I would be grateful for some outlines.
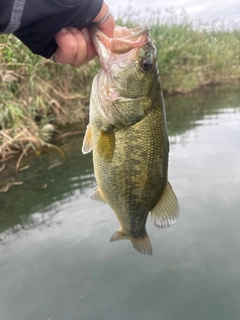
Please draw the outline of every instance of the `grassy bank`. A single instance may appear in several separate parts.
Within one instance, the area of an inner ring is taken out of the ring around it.
[[[88,108],[89,96],[92,80],[99,67],[98,62],[94,61],[78,69],[67,66],[60,66],[32,54],[13,36],[1,35],[0,41],[0,161],[4,161],[9,158],[18,154],[20,158],[16,165],[19,166],[21,158],[30,149],[38,150],[44,145],[54,147],[50,143],[54,132],[61,126],[67,124],[80,123],[88,117]],[[228,82],[240,77],[240,30],[231,29],[225,26],[217,26],[209,28],[195,28],[191,22],[184,18],[177,24],[175,18],[164,20],[156,15],[150,18],[151,24],[151,36],[158,50],[159,67],[165,94],[186,93],[207,85]],[[120,19],[118,22],[129,26],[139,24],[130,18]]]
[[[58,126],[73,123],[81,122],[86,119],[88,112],[89,93],[93,76],[96,74],[99,67],[95,61],[80,68],[75,68],[68,66],[61,66],[33,54],[29,51],[12,35],[8,36],[1,35],[0,38],[0,59],[0,161],[8,158],[25,151],[30,148],[36,150],[47,144],[52,147],[49,143]]]

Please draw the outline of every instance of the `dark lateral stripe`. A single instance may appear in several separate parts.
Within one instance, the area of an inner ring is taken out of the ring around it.
[[[5,33],[12,33],[16,31],[19,27],[21,23],[21,18],[22,16],[25,3],[26,0],[15,0],[13,7],[13,8],[10,21],[8,26],[4,32]]]

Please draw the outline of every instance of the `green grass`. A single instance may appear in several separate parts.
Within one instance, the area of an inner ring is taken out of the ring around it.
[[[159,68],[163,86],[163,90],[165,94],[179,93],[187,93],[207,85],[229,82],[240,77],[240,28],[238,28],[232,23],[224,23],[219,21],[209,24],[203,24],[198,21],[191,21],[184,11],[176,13],[171,8],[163,12],[159,11],[153,13],[150,11],[146,12],[147,16],[144,21],[148,22],[151,27],[151,37],[158,51],[158,58]],[[127,14],[120,14],[119,23],[131,27],[139,24],[139,20],[140,12],[135,12],[130,3]]]
[[[2,35],[0,38],[0,141],[0,161],[12,156],[17,153],[22,152],[29,148],[36,149],[40,148],[50,142],[52,135],[59,125],[63,125],[76,122],[80,122],[86,119],[88,111],[89,94],[93,75],[96,74],[99,67],[95,61],[80,68],[74,68],[70,66],[61,66],[33,54],[25,48],[23,44],[12,35]]]
[[[68,66],[61,66],[33,54],[12,35],[0,35],[0,42],[0,162],[17,154],[21,154],[21,158],[29,149],[38,149],[45,145],[49,146],[54,132],[63,125],[81,122],[87,118],[89,97],[92,80],[99,67],[98,62],[94,61],[80,68],[75,68]],[[184,12],[177,16],[173,11],[163,14],[159,12],[153,13],[149,12],[149,16],[146,20],[151,24],[151,37],[158,50],[158,60],[164,94],[186,93],[210,84],[229,82],[240,77],[240,30],[235,29],[228,25],[224,25],[198,26],[187,18]],[[141,24],[138,15],[129,8],[128,15],[119,15],[118,24],[130,27]]]
[[[228,82],[240,76],[240,31],[201,31],[195,30],[187,25],[181,25],[163,26],[159,28],[154,25],[152,29],[153,39],[158,49],[158,59],[162,77],[164,91],[168,93],[177,92],[188,92],[209,84],[214,84]]]

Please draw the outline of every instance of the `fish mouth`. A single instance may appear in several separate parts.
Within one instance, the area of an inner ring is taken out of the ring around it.
[[[149,24],[144,24],[143,26],[134,28],[130,28],[115,26],[113,39],[104,34],[96,25],[92,24],[89,29],[91,38],[96,51],[101,61],[102,60],[106,59],[109,54],[121,55],[127,53],[136,47],[137,49],[141,47],[149,41],[149,36],[150,28]]]

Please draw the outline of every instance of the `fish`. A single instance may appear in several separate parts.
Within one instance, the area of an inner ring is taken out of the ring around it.
[[[97,185],[90,198],[108,204],[112,209],[118,218],[120,225],[119,229],[112,235],[110,242],[127,239],[131,241],[134,248],[142,254],[152,254],[152,246],[146,230],[146,222],[149,214],[154,225],[159,228],[165,228],[175,223],[179,215],[179,206],[177,198],[168,180],[169,139],[168,139],[165,107],[160,78],[157,59],[157,51],[151,39],[150,32],[150,27],[148,23],[135,28],[130,28],[115,26],[113,38],[108,37],[93,24],[90,28],[90,35],[101,64],[101,68],[93,80],[90,98],[89,121],[83,141],[82,152],[86,154],[92,151],[93,157],[94,172]]]

